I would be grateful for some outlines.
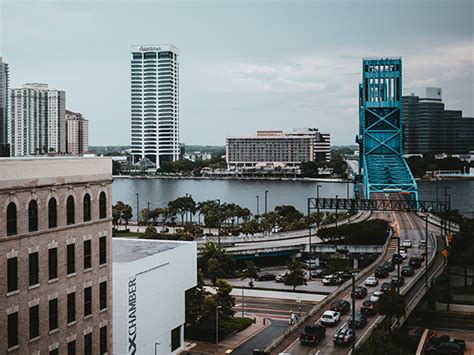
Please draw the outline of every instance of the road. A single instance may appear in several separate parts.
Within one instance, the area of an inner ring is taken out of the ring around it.
[[[349,349],[345,348],[335,347],[333,343],[333,336],[338,329],[346,325],[350,317],[351,311],[342,316],[341,320],[337,326],[333,328],[327,327],[326,336],[321,343],[316,348],[299,345],[299,332],[294,333],[282,342],[271,354],[277,354],[280,352],[287,352],[293,354],[313,354],[320,349],[319,354],[346,354]],[[398,225],[401,240],[410,239],[415,247],[419,240],[424,240],[424,224],[422,220],[414,214],[403,212],[392,212],[390,219]],[[303,325],[298,330],[303,331],[305,325],[318,322],[325,309],[319,312]],[[356,331],[358,339],[364,333],[375,320],[375,316],[368,318],[368,325],[363,329]],[[400,293],[412,287],[413,282],[410,281],[415,277],[406,277],[404,286],[400,288]],[[388,282],[392,276],[396,275],[398,269],[395,269],[387,278],[379,280],[379,286],[384,282]],[[408,250],[408,257],[401,266],[407,265],[409,259],[414,253],[416,248],[413,247]],[[341,297],[351,302],[350,292],[350,288],[342,293]],[[356,313],[358,313],[363,300],[357,300],[356,305]],[[374,288],[367,287],[369,292],[366,299],[368,299],[374,290],[378,290],[378,287]],[[379,214],[381,218],[387,218],[387,212],[383,213],[375,213],[374,218]],[[393,252],[387,252],[385,260],[391,259]],[[433,248],[431,241],[429,245],[428,255],[431,255]],[[425,271],[423,267],[416,270],[416,275]],[[371,265],[370,268],[375,269],[377,265]],[[394,251],[392,243],[392,251]]]

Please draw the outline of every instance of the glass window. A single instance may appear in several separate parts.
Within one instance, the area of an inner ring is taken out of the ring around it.
[[[88,269],[92,267],[92,262],[91,257],[92,259],[91,248],[91,240],[85,240],[83,246],[84,244],[84,257],[83,264],[84,269]]]
[[[67,247],[67,274],[69,275],[75,273],[75,244],[68,244]]]
[[[8,317],[8,348],[18,345],[18,312],[14,312],[16,313],[9,314]]]
[[[29,308],[29,333],[30,339],[33,339],[39,336],[39,305],[36,305]]]
[[[171,351],[173,351],[177,349],[181,346],[181,326],[177,326],[179,327],[173,329],[171,332]]]
[[[59,351],[57,347],[56,349],[52,349],[54,350],[49,351],[49,355],[59,355]]]
[[[29,286],[31,286],[35,285],[39,283],[39,256],[38,252],[34,252],[29,254]]]
[[[83,218],[84,222],[86,222],[91,220],[91,201],[90,196],[89,194],[85,194],[83,201]]]
[[[142,59],[143,55],[142,57],[142,53],[138,52],[135,52],[131,55],[133,55],[133,59]]]
[[[76,344],[75,339],[67,344],[67,355],[76,355]]]
[[[73,196],[69,196],[67,200],[67,205],[66,207],[67,211],[66,215],[67,222],[66,220],[67,225],[74,224],[75,222],[75,207],[74,200]]]
[[[12,292],[18,290],[18,259],[17,257],[7,258],[7,292]]]
[[[48,227],[51,228],[56,228],[57,226],[57,205],[56,200],[55,198],[51,198],[48,203]]]
[[[84,336],[84,355],[92,355],[92,333],[89,333]]]
[[[100,353],[101,355],[107,353],[107,326],[104,326],[100,328]]]
[[[67,295],[67,322],[68,324],[74,322],[76,319],[76,307],[75,296],[75,292],[73,292],[68,294]]]
[[[57,248],[50,248],[48,251],[48,264],[49,280],[55,279],[58,278],[58,267],[57,252]]]
[[[101,282],[99,286],[99,296],[100,300],[99,309],[101,310],[107,308],[107,282],[105,281],[103,282]]]
[[[92,287],[90,286],[91,287],[86,287],[84,290],[84,316],[86,316],[92,314]]]
[[[7,236],[13,235],[17,234],[17,210],[16,205],[14,202],[10,202],[7,208],[6,222],[7,230]]]
[[[106,263],[107,262],[106,257],[107,257],[106,252],[106,241],[107,243],[106,236],[105,236],[99,238],[99,264],[101,265]]]
[[[156,52],[146,52],[148,53],[144,53],[144,57],[145,59],[156,58]]]
[[[105,192],[101,192],[99,196],[99,218],[102,219],[107,217],[107,210],[106,197]]]
[[[36,200],[31,200],[29,204],[28,210],[29,224],[29,232],[33,232],[38,230],[38,208]]]
[[[58,299],[53,299],[49,301],[49,332],[58,328]]]

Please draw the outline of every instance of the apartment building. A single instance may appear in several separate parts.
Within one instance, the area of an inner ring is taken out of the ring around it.
[[[9,88],[9,68],[8,63],[4,62],[0,56],[0,157],[6,157],[10,156],[9,136],[8,111],[9,111],[8,102],[9,94],[8,96]]]
[[[83,117],[82,114],[66,110],[66,149],[68,154],[77,155],[82,154],[88,152],[88,136],[89,132],[88,127],[88,120]]]

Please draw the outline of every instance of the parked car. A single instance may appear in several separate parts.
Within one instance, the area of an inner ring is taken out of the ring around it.
[[[356,286],[354,290],[354,296],[356,299],[360,299],[364,298],[367,294],[367,288],[360,286]],[[352,296],[352,291],[351,294]]]
[[[336,311],[329,310],[324,312],[321,318],[321,324],[327,326],[333,326],[337,324],[340,320],[340,313],[336,312]]]
[[[407,252],[404,250],[400,250],[400,253],[399,253],[402,258],[405,259],[407,258]]]
[[[339,277],[344,281],[350,279],[352,277],[350,272],[344,271],[338,271],[333,274]]]
[[[365,283],[366,286],[376,286],[378,285],[378,281],[376,277],[372,276],[370,276],[366,278]]]
[[[330,307],[330,310],[335,311],[341,314],[344,314],[350,310],[350,304],[347,300],[341,299],[332,303]]]
[[[375,315],[377,312],[376,306],[376,302],[375,302],[371,300],[364,300],[360,309],[361,314],[368,316],[373,315]]]
[[[409,261],[409,266],[414,267],[412,268],[416,269],[420,267],[421,267],[421,259],[417,257],[411,257]]]
[[[410,248],[412,247],[412,241],[408,239],[404,239],[406,240],[403,240],[402,245],[403,247]]]
[[[404,276],[413,276],[414,274],[414,268],[410,266],[403,266],[401,270],[401,275]]]
[[[311,325],[307,325],[304,330],[304,333],[301,333],[300,336],[299,340],[302,345],[315,346],[320,343],[323,338],[324,338],[326,333],[326,328],[323,326],[318,324],[315,324]]]
[[[322,283],[327,286],[335,285],[339,285],[342,283],[342,279],[340,277],[333,275],[327,275],[322,279]]]
[[[390,282],[384,282],[381,286],[380,291],[385,293],[386,292],[391,292],[395,290],[395,286]]]
[[[403,276],[397,277],[399,276],[393,276],[391,279],[391,283],[396,287],[400,287],[405,284],[405,280]]]
[[[370,301],[375,302],[377,302],[383,294],[383,292],[381,291],[376,291],[371,295],[370,300]]]
[[[317,268],[316,270],[312,270],[310,271],[311,275],[311,277],[315,278],[319,278],[327,275],[328,273],[328,271],[326,269],[322,268]]]
[[[301,261],[301,264],[303,268],[311,270],[315,270],[315,269],[319,268],[319,265],[317,265],[317,260],[315,259],[309,259]]]
[[[375,277],[378,278],[386,278],[388,275],[388,271],[382,266],[378,266],[375,272]]]
[[[335,334],[333,338],[333,341],[335,345],[341,345],[346,346],[352,344],[352,343],[354,339],[354,333],[352,329],[346,326],[344,326],[339,329]]]
[[[258,274],[256,280],[259,281],[272,281],[276,279],[276,275],[275,274],[267,273],[260,273],[262,274]]]
[[[355,318],[354,325],[356,329],[358,329],[363,328],[367,323],[367,317],[363,314],[357,313],[356,312],[354,320]],[[351,317],[348,322],[348,324],[351,328],[353,323],[353,322]]]
[[[395,265],[391,261],[387,261],[383,263],[383,268],[384,268],[389,272],[394,271],[395,269]]]
[[[284,283],[285,279],[287,275],[287,273],[283,273],[281,274],[280,274],[275,277],[275,281],[278,283]]]

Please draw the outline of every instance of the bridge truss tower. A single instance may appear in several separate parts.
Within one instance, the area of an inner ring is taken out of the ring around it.
[[[362,68],[362,82],[359,86],[359,95],[360,111],[359,118],[359,134],[356,140],[360,148],[359,163],[358,189],[360,186],[359,196],[368,199],[379,193],[404,193],[412,200],[418,201],[417,186],[412,174],[403,156],[402,106],[402,65],[401,58],[380,58],[378,59],[363,59]]]

